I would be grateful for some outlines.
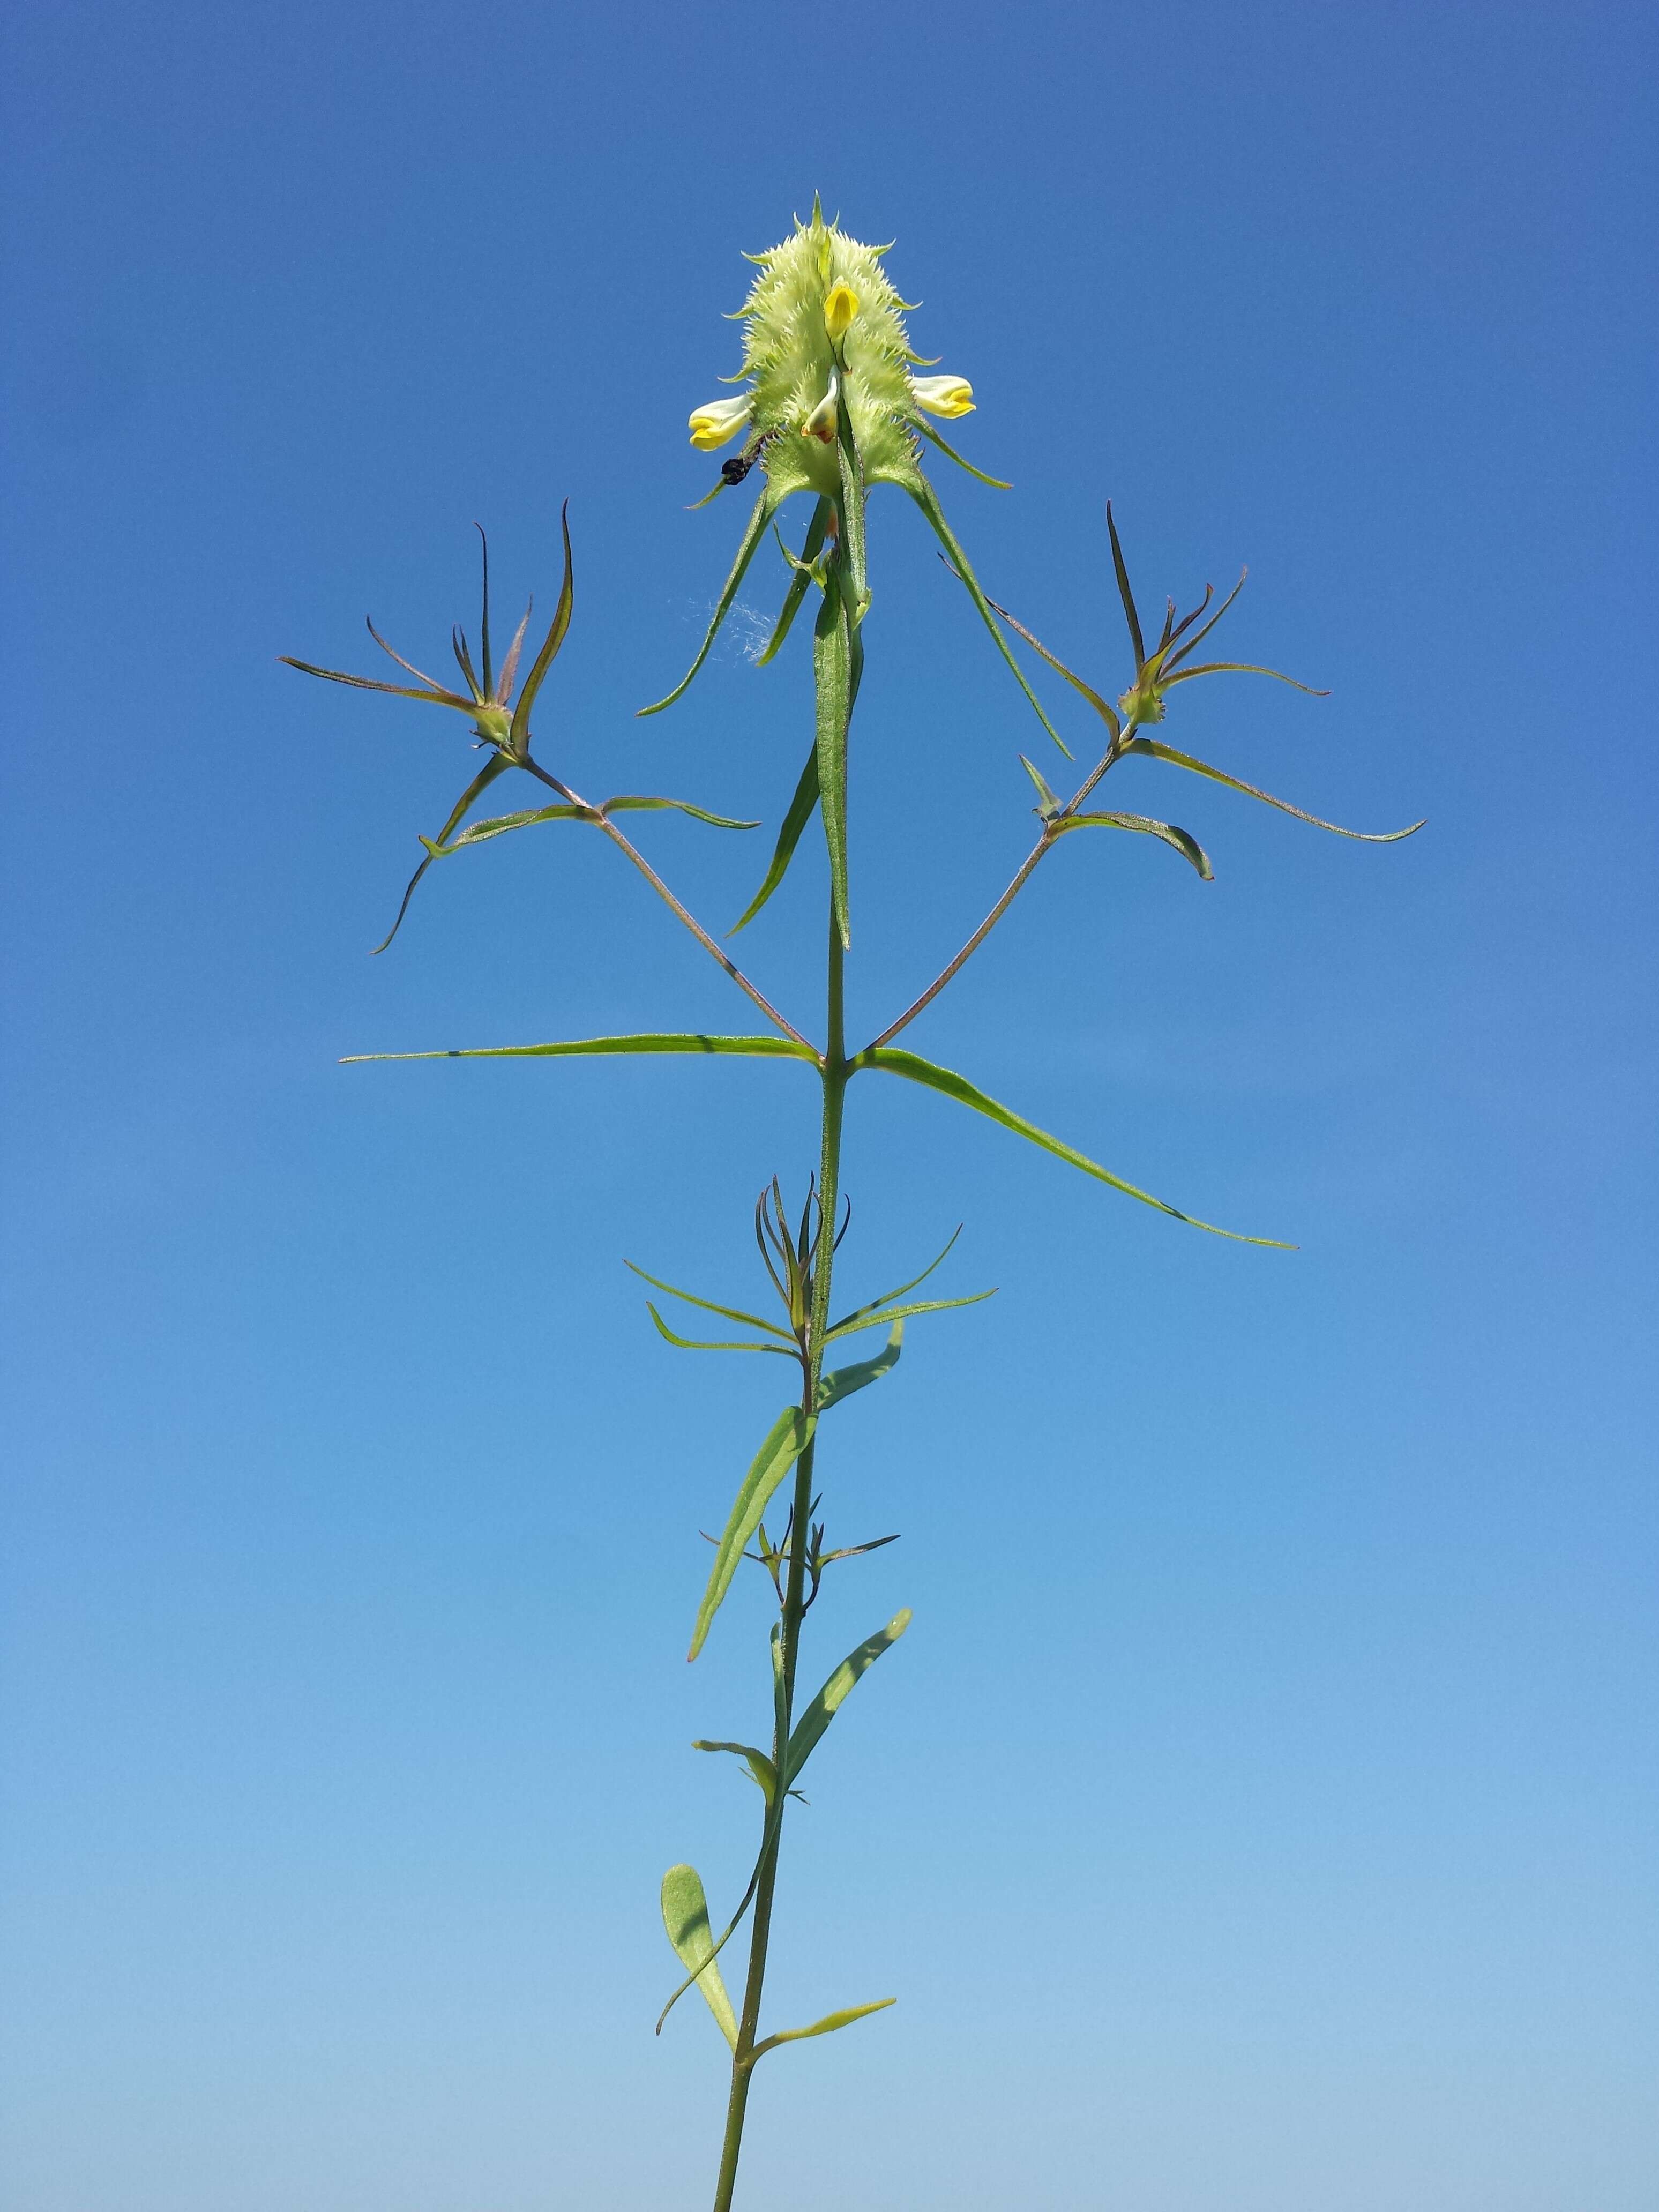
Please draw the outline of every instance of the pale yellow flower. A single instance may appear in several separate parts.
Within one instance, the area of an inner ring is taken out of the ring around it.
[[[691,443],[701,451],[714,451],[746,428],[750,419],[751,402],[748,396],[712,401],[693,411],[689,419]]]
[[[912,394],[916,404],[924,410],[951,420],[975,410],[971,385],[961,376],[945,374],[923,377],[912,376],[909,380]]]

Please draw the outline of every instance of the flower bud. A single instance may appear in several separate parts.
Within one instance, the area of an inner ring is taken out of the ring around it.
[[[832,342],[840,342],[860,310],[858,295],[846,283],[838,283],[830,290],[824,303],[824,321],[827,332]]]
[[[693,411],[689,419],[691,444],[701,451],[714,451],[745,428],[750,418],[751,401],[747,395],[710,402]]]
[[[830,444],[836,440],[838,430],[838,376],[832,372],[828,391],[803,425],[803,434]]]
[[[924,377],[911,376],[909,381],[912,395],[916,404],[924,410],[948,419],[957,417],[974,410],[971,384],[960,376],[946,374]]]

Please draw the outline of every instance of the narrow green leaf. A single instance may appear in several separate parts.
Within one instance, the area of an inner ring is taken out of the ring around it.
[[[1071,757],[1068,749],[1053,727],[1008,645],[965,554],[948,525],[933,489],[926,477],[920,477],[918,486],[907,486],[945,550],[955,573],[964,586],[1001,653],[1048,735],[1066,757]]]
[[[851,634],[841,575],[831,569],[814,632],[814,666],[816,700],[816,750],[820,807],[830,861],[833,909],[843,945],[850,945],[847,848],[847,742],[852,701]]]
[[[602,1054],[714,1054],[801,1059],[816,1067],[821,1064],[813,1048],[787,1038],[765,1036],[735,1036],[702,1034],[653,1033],[498,1048],[457,1048],[408,1053],[384,1053],[344,1056],[342,1064],[453,1058],[568,1056]]]
[[[718,1341],[687,1339],[673,1332],[664,1321],[653,1303],[647,1300],[647,1310],[660,1335],[669,1343],[678,1348],[704,1349],[724,1352],[757,1352],[787,1357],[793,1356],[784,1346],[740,1340]]]
[[[1107,504],[1107,514],[1115,573],[1134,651],[1138,675],[1146,662],[1146,657],[1140,624],[1109,500]]]
[[[855,1324],[863,1325],[878,1316],[879,1310],[915,1288],[936,1270],[947,1256],[962,1233],[960,1223],[934,1260],[915,1277],[861,1306],[831,1325],[829,1334],[851,1331]]]
[[[776,1769],[770,1757],[757,1747],[733,1741],[696,1740],[690,1747],[706,1753],[726,1753],[734,1754],[744,1759],[752,1778],[760,1788],[769,1804],[772,1802],[776,1788]]]
[[[817,751],[816,743],[807,759],[781,829],[768,872],[758,890],[728,934],[737,934],[760,912],[783,879],[803,832],[818,803],[819,793]]]
[[[754,2054],[756,2057],[781,2045],[835,2032],[857,2021],[896,2004],[896,1997],[832,2012],[810,2027],[776,2033],[756,2045]]]
[[[419,683],[432,690],[443,694],[446,699],[453,699],[457,696],[447,691],[447,687],[396,651],[378,630],[371,617],[366,617],[366,626],[373,640],[395,663],[416,678]],[[465,707],[468,702],[457,699],[456,703]]]
[[[641,716],[659,713],[676,702],[683,695],[699,672],[731,607],[750,561],[780,502],[767,487],[763,491],[752,508],[732,568],[702,645],[688,672],[678,686],[665,697],[637,711]]]
[[[1072,671],[1028,629],[1000,604],[993,600],[989,603],[999,615],[1012,628],[1090,704],[1107,724],[1115,737],[1121,732],[1121,720],[1115,709],[1094,690]]]
[[[573,565],[567,501],[562,507],[561,521],[564,556],[563,577],[559,599],[548,635],[524,684],[513,714],[509,740],[512,750],[522,758],[527,751],[530,734],[529,725],[532,705],[549,667],[562,646],[568,629],[573,605]]]
[[[1164,744],[1144,737],[1137,737],[1123,748],[1124,755],[1140,754],[1174,764],[1248,795],[1305,822],[1345,837],[1361,842],[1388,842],[1403,840],[1425,826],[1425,818],[1392,833],[1359,833],[1315,816],[1254,786]]]
[[[680,811],[714,826],[738,830],[751,830],[761,825],[758,821],[725,817],[687,802],[664,797],[627,794],[605,799],[597,811],[603,815],[617,811],[672,810]]]
[[[471,690],[475,703],[485,704],[488,695],[480,684],[472,662],[464,631],[455,625],[452,631],[452,643],[454,654]]]
[[[433,858],[447,857],[451,854],[515,830],[553,821],[593,819],[593,809],[563,804],[517,811],[471,824],[451,842],[442,838],[428,842],[428,850]],[[504,766],[514,764],[499,756]]]
[[[850,1063],[854,1071],[871,1066],[926,1085],[973,1109],[1094,1178],[1179,1220],[1227,1239],[1284,1249],[1296,1249],[1282,1241],[1241,1235],[1198,1219],[1115,1175],[993,1099],[960,1075],[900,1048],[884,1046],[866,1048]]]
[[[781,549],[795,570],[769,642],[758,658],[756,665],[764,665],[775,656],[787,635],[805,595],[811,580],[811,566],[823,548],[835,503],[827,496],[821,496],[817,502],[799,560]]]
[[[1218,663],[1182,667],[1176,672],[1162,678],[1161,688],[1166,690],[1179,683],[1216,672],[1243,672],[1257,673],[1273,678],[1310,696],[1326,697],[1331,696],[1328,690],[1310,687],[1271,668],[1252,664]]]
[[[794,1341],[789,1332],[763,1318],[737,1309],[705,1299],[655,1277],[625,1258],[623,1263],[638,1276],[657,1288],[692,1305],[757,1328],[781,1340],[787,1346],[793,1346]]]
[[[477,525],[481,540],[483,582],[482,592],[481,635],[482,690],[485,700],[494,699],[494,674],[491,647],[489,562],[487,537],[481,525]]]
[[[504,707],[510,697],[533,604],[533,600],[529,604],[514,634],[499,673],[495,696],[495,704]]]
[[[1205,881],[1213,880],[1213,870],[1206,854],[1189,833],[1176,825],[1134,814],[1114,811],[1103,811],[1063,817],[1055,825],[1060,835],[1085,826],[1105,826],[1149,836],[1165,842],[1182,855]]]
[[[373,951],[376,954],[385,951],[395,937],[407,912],[416,886],[450,835],[484,790],[512,764],[501,752],[494,752],[457,802],[436,841],[422,841],[427,847],[426,854],[407,884],[396,918],[386,939]]]
[[[1060,803],[1036,766],[1022,753],[1018,757],[1037,792],[1039,801],[1038,811],[1045,822],[1051,820],[1060,812]]]
[[[912,425],[956,464],[978,480],[992,488],[1012,489],[1012,484],[1005,480],[998,479],[975,466],[953,448],[931,424],[917,417]]]
[[[903,1331],[903,1320],[895,1321],[885,1348],[870,1359],[821,1376],[817,1398],[817,1408],[820,1417],[827,1409],[890,1372],[900,1358]]]
[[[471,714],[477,702],[434,685],[429,689],[413,689],[321,667],[283,654],[276,658],[283,664],[321,678],[337,682],[349,686],[441,704]]]
[[[850,408],[843,403],[837,411],[837,452],[842,496],[840,504],[847,576],[851,586],[848,608],[848,625],[855,629],[861,622],[869,603],[866,538],[865,493],[862,466],[854,436]]]
[[[1170,672],[1180,666],[1222,620],[1241,593],[1248,577],[1248,568],[1242,568],[1239,580],[1199,630],[1170,653],[1166,665]],[[1208,602],[1212,588],[1206,586],[1205,605]],[[1187,626],[1183,623],[1176,635],[1178,640]],[[1194,614],[1203,612],[1201,607]]]
[[[951,1298],[915,1302],[884,1308],[861,1318],[855,1318],[826,1331],[826,1343],[840,1337],[919,1315],[953,1310],[984,1301],[997,1293],[995,1289]]]
[[[762,1443],[738,1491],[720,1541],[696,1620],[688,1658],[694,1661],[702,1648],[714,1619],[728,1590],[746,1545],[757,1527],[770,1498],[810,1440],[816,1424],[796,1406],[785,1408]]]
[[[719,1968],[714,1961],[705,1892],[696,1869],[684,1863],[671,1868],[664,1875],[661,1889],[661,1906],[665,1929],[675,1951],[695,1978],[730,2047],[736,2050],[737,2020]]]
[[[904,1633],[913,1616],[907,1607],[896,1614],[884,1628],[869,1637],[841,1662],[803,1713],[790,1735],[784,1761],[785,1787],[793,1784],[842,1703],[862,1676]]]

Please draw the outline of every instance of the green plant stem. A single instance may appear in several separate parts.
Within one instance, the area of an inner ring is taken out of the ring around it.
[[[843,950],[832,898],[829,922],[826,1043],[821,1064],[823,1099],[819,1186],[819,1231],[813,1267],[811,1314],[808,1338],[809,1370],[803,1393],[803,1409],[809,1416],[817,1411],[823,1348],[830,1314],[845,1092],[849,1076],[845,1045],[843,1005]],[[783,1805],[779,1803],[775,1832],[760,1868],[756,1892],[748,1970],[732,2068],[732,2081],[714,2212],[730,2212],[754,2063],[782,1831]],[[796,1462],[787,1573],[782,1607],[782,1711],[772,1747],[780,1790],[787,1786],[786,1758],[793,1711],[801,1626],[807,1603],[805,1581],[816,1446],[815,1437]]]

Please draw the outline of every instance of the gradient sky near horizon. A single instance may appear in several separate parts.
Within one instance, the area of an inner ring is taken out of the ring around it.
[[[708,2202],[720,2124],[723,2046],[690,2002],[652,2029],[674,1963],[656,1904],[662,1869],[690,1857],[720,1910],[746,1872],[755,1802],[691,1738],[754,1736],[768,1710],[757,1577],[683,1663],[722,1514],[780,1399],[750,1363],[665,1346],[623,1257],[741,1304],[758,1295],[749,1211],[774,1171],[798,1188],[812,1163],[812,1085],[786,1063],[427,1063],[342,1067],[349,1053],[748,1024],[745,1006],[601,840],[564,828],[508,838],[432,872],[396,945],[366,957],[469,769],[463,727],[436,710],[309,682],[281,653],[381,673],[362,622],[438,665],[475,614],[476,518],[505,611],[556,590],[560,501],[576,546],[575,619],[537,714],[538,746],[584,789],[660,791],[765,818],[749,837],[645,817],[640,842],[701,913],[739,911],[801,764],[811,694],[805,639],[763,671],[752,642],[784,587],[757,565],[727,640],[672,714],[647,721],[691,656],[740,529],[740,498],[690,514],[714,465],[688,447],[684,418],[737,362],[740,258],[776,240],[816,190],[856,236],[891,239],[921,350],[973,380],[979,410],[952,434],[1012,495],[932,471],[987,586],[1103,690],[1127,680],[1103,508],[1109,495],[1146,602],[1249,564],[1225,641],[1328,688],[1315,699],[1245,678],[1187,687],[1170,741],[1363,830],[1430,825],[1403,845],[1349,844],[1165,767],[1117,772],[1117,800],[1189,828],[1214,882],[1150,840],[1079,837],[1053,857],[965,975],[907,1039],[1117,1171],[1291,1254],[1229,1244],[1139,1207],[921,1090],[854,1088],[849,1294],[915,1273],[962,1219],[943,1291],[1000,1292],[913,1328],[896,1374],[836,1415],[823,1471],[832,1540],[903,1540],[837,1571],[810,1624],[826,1670],[901,1603],[915,1625],[845,1707],[788,1838],[769,2022],[896,1994],[893,2009],[766,2062],[738,2202],[803,2212],[1652,2212],[1659,2170],[1654,1433],[1654,32],[1647,9],[1568,6],[996,6],[939,10],[18,0],[5,33],[5,1477],[0,2197],[15,2212],[686,2212]],[[873,502],[867,673],[854,756],[853,1020],[879,1027],[957,944],[1031,834],[1020,751],[1061,766],[897,495]],[[823,868],[814,849],[745,938],[759,981],[809,1021],[817,1000]],[[1052,678],[1041,688],[1080,752],[1094,732]]]

